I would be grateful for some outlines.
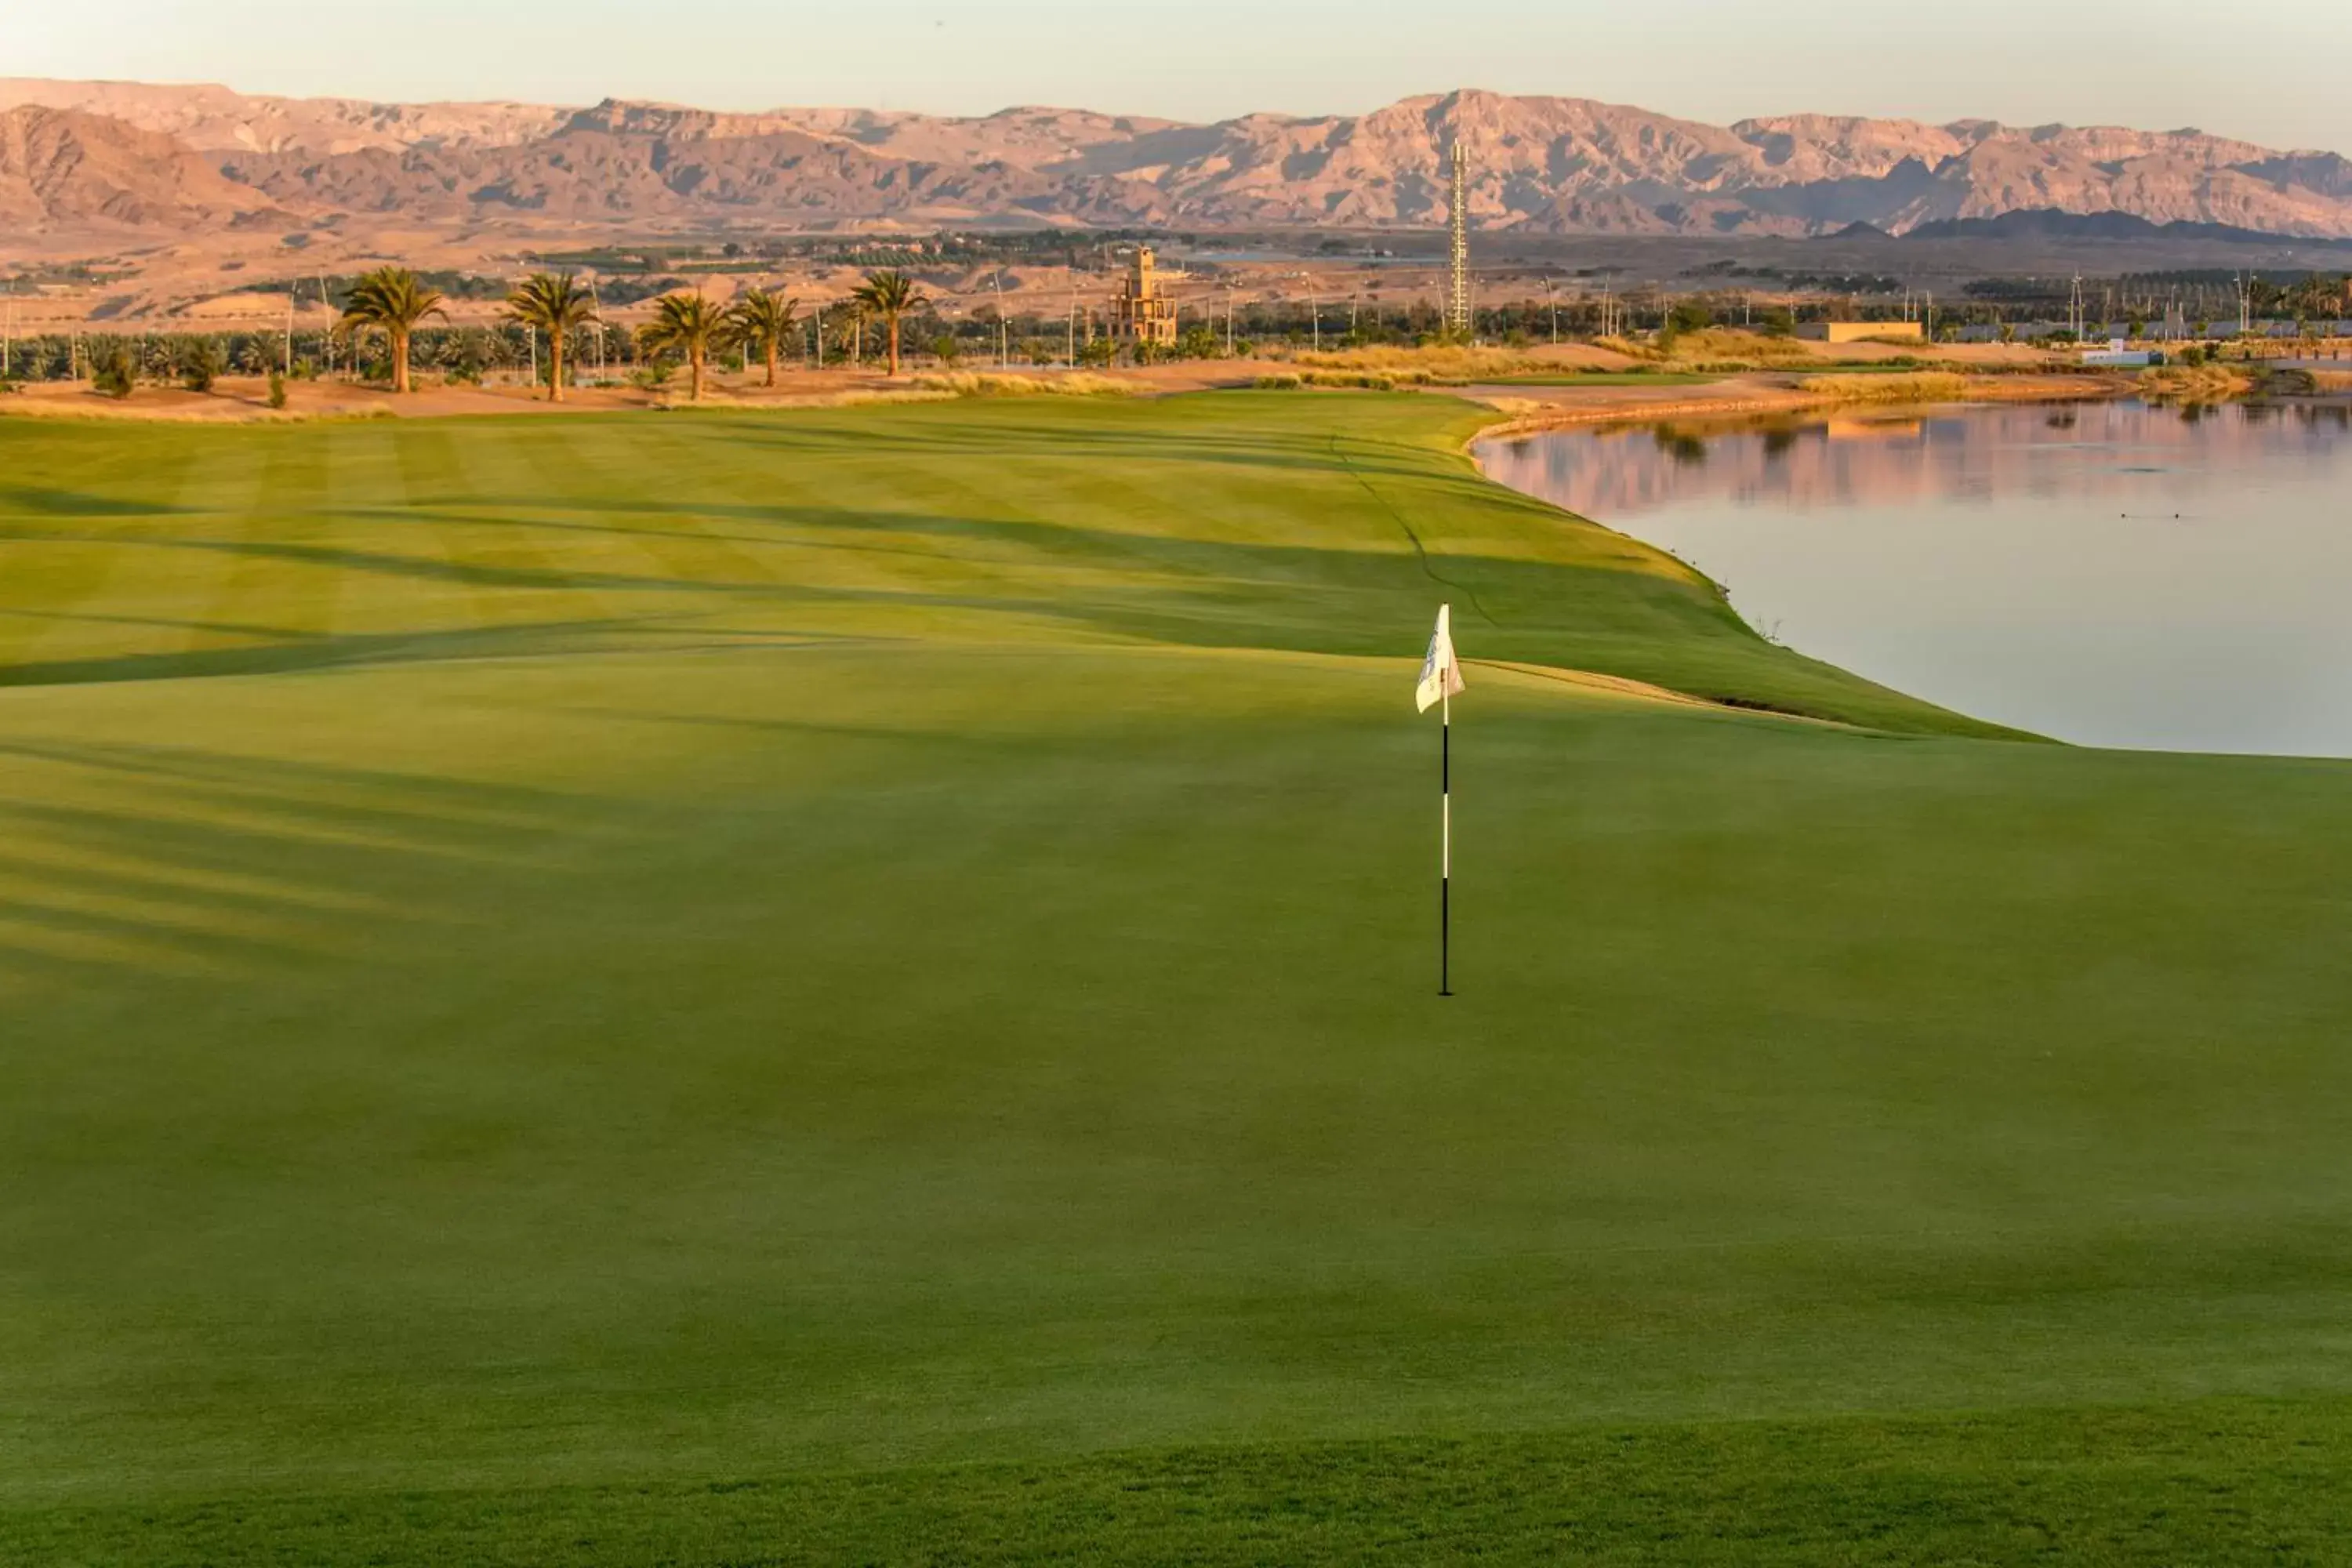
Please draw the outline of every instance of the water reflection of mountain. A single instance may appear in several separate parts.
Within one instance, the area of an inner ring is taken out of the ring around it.
[[[2184,409],[2117,402],[2060,405],[1977,405],[1923,413],[1859,413],[1759,425],[1672,424],[1549,434],[1482,444],[1478,454],[1493,479],[1584,516],[1607,521],[1701,498],[1795,507],[1878,505],[2010,494],[2147,500],[2151,479],[2171,473],[2189,488],[2254,460],[2317,462],[2352,429],[2352,411],[2339,405],[2233,405]]]

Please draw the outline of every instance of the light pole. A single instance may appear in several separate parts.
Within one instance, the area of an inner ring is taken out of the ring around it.
[[[592,306],[592,316],[596,324],[597,368],[597,379],[601,383],[608,379],[607,356],[607,331],[601,311],[601,301],[596,280],[592,273],[589,280]]]
[[[322,274],[318,279],[322,305],[328,315],[328,323],[322,334],[322,355],[324,374],[331,377],[334,372],[334,343],[333,335],[336,329],[325,279]]]
[[[1002,285],[1003,269],[1001,266],[995,272],[993,280],[999,310],[1000,362],[1000,370],[1009,369],[1009,324],[1005,315]]]

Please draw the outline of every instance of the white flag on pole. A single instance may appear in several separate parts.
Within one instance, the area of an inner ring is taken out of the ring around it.
[[[1435,628],[1418,681],[1415,694],[1418,711],[1425,712],[1451,695],[1464,691],[1465,684],[1450,631],[1450,605],[1441,605]]]

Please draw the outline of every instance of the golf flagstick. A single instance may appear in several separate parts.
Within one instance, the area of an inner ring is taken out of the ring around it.
[[[1416,689],[1417,710],[1424,714],[1433,705],[1442,709],[1441,772],[1441,887],[1440,917],[1441,996],[1451,996],[1450,981],[1450,886],[1451,855],[1450,743],[1450,696],[1465,689],[1450,634],[1450,605],[1441,605],[1435,628]]]

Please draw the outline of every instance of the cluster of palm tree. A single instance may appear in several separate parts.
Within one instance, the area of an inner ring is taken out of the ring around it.
[[[680,354],[689,366],[690,397],[703,397],[710,358],[738,347],[763,356],[768,386],[776,385],[781,358],[799,327],[797,301],[776,291],[754,289],[730,307],[720,308],[699,294],[672,293],[655,300],[655,319],[638,330],[640,344],[650,353]],[[405,268],[387,266],[361,279],[352,290],[338,328],[348,332],[376,331],[385,338],[395,393],[411,391],[411,341],[421,323],[434,315],[447,319],[444,297]],[[566,346],[573,333],[600,321],[593,294],[574,275],[541,272],[523,279],[506,299],[506,319],[546,334],[550,346],[550,397],[563,400]],[[889,376],[897,376],[901,364],[901,322],[930,303],[912,279],[896,269],[870,272],[851,299],[858,317],[880,321],[887,332]]]

